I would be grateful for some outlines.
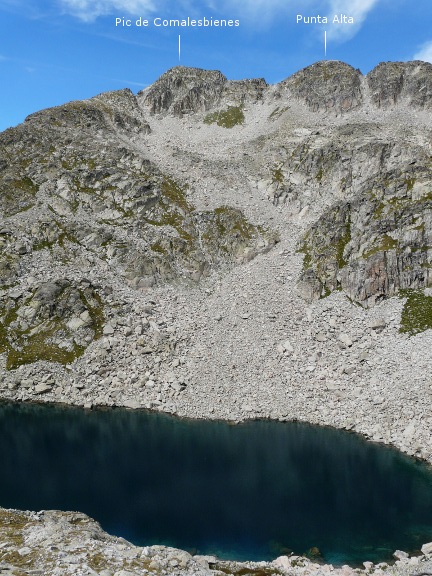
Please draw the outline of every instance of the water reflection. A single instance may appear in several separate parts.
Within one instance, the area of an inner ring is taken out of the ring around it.
[[[300,554],[316,546],[327,562],[348,563],[389,559],[395,549],[414,549],[432,538],[432,473],[429,468],[393,450],[364,441],[355,435],[335,430],[305,425],[262,421],[233,426],[218,422],[187,421],[161,415],[119,410],[84,411],[70,408],[5,404],[0,406],[0,505],[23,509],[62,509],[83,511],[98,520],[107,531],[127,538],[138,544],[161,543],[237,559],[270,559],[289,550]]]

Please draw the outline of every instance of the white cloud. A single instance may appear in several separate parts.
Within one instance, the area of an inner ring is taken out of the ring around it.
[[[283,18],[288,14],[295,15],[295,9],[293,5],[285,0],[243,0],[241,3],[236,0],[205,0],[205,5],[210,9],[216,10],[220,13],[222,12],[234,14],[242,18],[250,20],[260,24],[265,24],[272,20]],[[302,9],[304,10],[312,4],[313,0],[302,0]]]
[[[327,30],[329,38],[345,41],[354,36],[362,26],[370,11],[378,4],[387,0],[302,0],[296,3],[285,0],[244,0],[240,3],[236,0],[204,0],[207,7],[228,10],[234,10],[238,13],[259,23],[265,23],[269,21],[288,17],[292,23],[296,14],[302,14],[306,16],[327,16],[331,24],[334,15],[343,14],[354,17],[354,24],[337,25],[329,24]],[[319,26],[315,29],[321,34],[323,29]]]
[[[413,57],[414,60],[420,60],[432,63],[432,40],[423,44]]]
[[[359,30],[363,24],[369,13],[381,0],[330,0],[330,6],[328,14],[329,22],[331,22],[334,15],[344,14],[353,17],[354,21],[354,24],[333,24],[329,26],[328,33],[329,38],[334,40],[345,41],[353,37]]]
[[[253,16],[262,17],[266,18],[272,16],[274,16],[281,13],[281,11],[285,11],[289,8],[289,4],[284,0],[243,0],[240,6],[238,2],[227,0],[225,4],[227,8],[237,8],[238,12],[243,12]]]
[[[244,0],[240,3],[236,0],[115,0],[57,0],[64,11],[88,22],[95,20],[99,16],[110,15],[146,15],[156,12],[170,14],[181,10],[189,15],[212,11],[214,13],[231,13],[260,22],[268,21],[288,12],[293,12],[293,9],[286,0]],[[303,0],[303,6],[313,4],[314,0]]]
[[[221,14],[239,17],[254,22],[258,25],[266,25],[277,19],[286,18],[294,21],[295,15],[300,9],[287,0],[230,0],[57,0],[65,11],[85,21],[94,21],[98,16],[111,15],[121,16],[127,15],[145,16],[157,12],[165,15],[182,12],[192,15],[207,13]],[[353,37],[361,27],[369,13],[377,4],[387,0],[301,0],[301,13],[308,15],[327,15],[330,23],[334,15],[345,14],[354,18],[355,25],[343,25],[329,24],[327,30],[329,38],[340,41],[345,41]],[[20,0],[6,0],[11,2]]]
[[[64,10],[85,21],[94,21],[97,17],[111,14],[126,15],[147,15],[156,9],[154,2],[151,0],[60,0],[60,3]]]

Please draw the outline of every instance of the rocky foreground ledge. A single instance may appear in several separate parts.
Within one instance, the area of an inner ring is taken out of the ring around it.
[[[194,556],[184,551],[163,546],[137,547],[122,538],[112,537],[102,530],[99,524],[82,513],[50,511],[34,512],[0,509],[0,575],[5,576],[43,575],[47,576],[80,575],[103,576],[141,576],[145,574],[155,575],[210,576],[238,575],[245,576],[269,576],[274,575],[323,576],[331,573],[335,576],[389,575],[398,576],[419,575],[432,570],[432,542],[423,546],[421,555],[411,557],[403,551],[394,551],[395,562],[391,565],[383,562],[376,565],[365,560],[362,568],[352,568],[346,565],[338,569],[328,564],[320,564],[301,556],[281,556],[271,562],[236,562],[220,560],[212,556]]]
[[[23,124],[0,133],[0,397],[6,400],[52,402],[84,406],[120,406],[149,409],[195,418],[299,420],[356,431],[375,441],[393,445],[411,455],[432,462],[431,366],[432,329],[432,65],[422,62],[380,64],[366,76],[342,62],[319,62],[270,87],[264,80],[229,81],[220,73],[180,67],[171,70],[137,96],[124,89],[32,114]],[[23,573],[67,574],[167,572],[264,574],[302,571],[307,574],[332,571],[305,560],[281,560],[276,564],[201,564],[183,553],[163,548],[140,549],[106,535],[88,518],[53,512],[37,514],[4,511],[4,539],[0,546],[0,557]],[[403,560],[385,571],[412,575],[428,570],[428,556]],[[92,549],[99,553],[104,568],[90,564]]]

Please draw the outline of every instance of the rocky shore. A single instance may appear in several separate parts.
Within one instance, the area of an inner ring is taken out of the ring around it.
[[[347,65],[333,62],[315,64],[273,87],[261,80],[233,82],[218,74],[176,67],[138,96],[124,90],[33,114],[24,124],[0,134],[0,344],[1,398],[14,401],[56,402],[86,407],[109,406],[151,409],[194,418],[213,418],[237,421],[254,418],[304,421],[351,430],[432,463],[431,362],[432,328],[432,208],[430,87],[432,83],[432,65],[417,62],[382,64],[365,77]],[[156,571],[237,573],[232,565],[184,560],[188,566],[169,564],[177,552],[138,549],[116,540],[112,550],[129,546],[146,571],[159,553],[165,558]],[[431,568],[428,557],[402,560],[385,572],[414,574]],[[250,564],[251,574],[295,571],[287,559],[275,564]],[[4,511],[34,526],[44,525],[45,515]],[[307,562],[297,573],[312,574],[333,570]],[[67,514],[47,513],[47,522],[63,522],[71,529]],[[144,573],[119,566],[106,574]],[[52,574],[103,572],[69,572],[57,565]],[[384,567],[367,567],[367,572],[382,571]]]
[[[432,570],[432,543],[424,545],[420,554],[412,557],[402,551],[395,551],[393,565],[382,562],[375,565],[371,562],[365,561],[362,567],[354,568],[346,565],[338,568],[299,556],[281,556],[270,562],[237,562],[221,560],[213,556],[192,555],[184,551],[163,546],[138,547],[121,538],[116,538],[105,533],[95,521],[82,513],[51,511],[29,512],[0,509],[0,574],[9,576],[40,575],[53,576],[73,575],[80,576],[140,576],[144,574],[159,575],[222,576],[226,574],[249,576],[293,575],[300,576],[323,576],[331,574],[335,576],[391,575],[396,576],[420,575]]]

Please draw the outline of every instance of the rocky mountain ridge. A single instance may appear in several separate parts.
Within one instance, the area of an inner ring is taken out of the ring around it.
[[[46,398],[91,404],[120,402],[133,406],[159,407],[173,412],[203,367],[191,362],[190,352],[201,329],[209,335],[209,344],[222,339],[213,361],[205,368],[216,371],[200,378],[212,382],[223,362],[229,383],[233,376],[228,351],[222,343],[228,329],[233,346],[245,353],[244,398],[261,370],[247,361],[247,349],[258,347],[273,327],[241,334],[217,321],[198,328],[208,294],[227,291],[228,304],[244,294],[251,289],[243,275],[269,294],[278,295],[276,319],[288,302],[298,320],[289,326],[281,315],[277,337],[289,341],[282,352],[296,348],[311,329],[300,320],[311,302],[340,314],[345,305],[332,305],[330,295],[343,295],[371,310],[381,302],[400,311],[399,331],[416,334],[432,325],[430,298],[427,291],[431,283],[431,131],[429,115],[432,65],[421,62],[380,64],[366,76],[345,63],[328,61],[317,63],[272,86],[261,80],[228,81],[220,72],[175,67],[136,96],[126,89],[32,114],[23,124],[0,134],[0,206],[2,214],[0,268],[0,348],[3,365],[5,397],[30,398],[44,393]],[[286,368],[288,381],[302,372],[302,355],[294,353]],[[250,295],[245,319],[268,303],[257,292]],[[251,415],[273,413],[272,402],[245,404]],[[282,255],[279,276],[263,271]],[[272,358],[264,379],[281,375]],[[187,398],[186,413],[201,414],[193,398]],[[240,407],[239,413],[221,411],[225,416],[237,418],[249,413]],[[340,366],[331,356],[337,372],[350,373],[351,366]],[[310,355],[312,369],[322,353],[318,349]],[[396,294],[407,299],[401,306],[388,298]],[[42,304],[37,294],[49,294],[50,305]],[[218,408],[210,402],[204,412]]]
[[[306,103],[310,111],[341,114],[356,109],[368,101],[378,108],[397,106],[404,103],[420,109],[430,109],[432,105],[432,82],[431,78],[432,64],[420,61],[381,63],[364,77],[360,71],[347,64],[337,61],[322,61],[303,69],[276,85],[268,85],[263,78],[237,81],[230,81],[218,71],[210,71],[180,66],[171,69],[164,74],[151,86],[138,93],[138,101],[153,114],[170,113],[178,117],[190,113],[204,112],[219,105],[238,105],[253,104],[261,101],[271,94],[276,99],[295,98]]]
[[[352,430],[432,462],[432,417],[427,409],[431,395],[432,296],[431,285],[432,243],[432,120],[432,65],[422,62],[382,63],[365,76],[346,63],[321,61],[272,86],[259,80],[228,81],[220,72],[176,67],[136,96],[127,89],[31,114],[23,124],[0,133],[0,396],[8,400],[56,402],[86,406],[116,406],[156,410],[197,418],[222,418],[235,421],[251,418],[295,419]]]

